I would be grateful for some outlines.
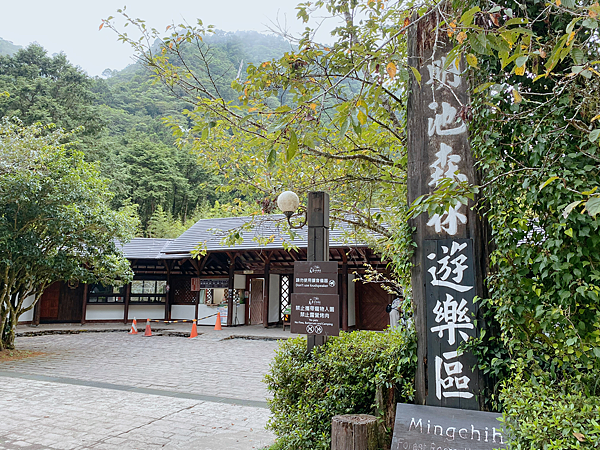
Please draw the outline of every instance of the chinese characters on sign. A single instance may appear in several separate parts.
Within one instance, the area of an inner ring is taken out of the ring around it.
[[[442,179],[449,179],[460,182],[468,181],[468,177],[459,171],[459,165],[462,159],[460,155],[453,152],[453,141],[452,137],[465,134],[467,130],[466,124],[458,115],[457,108],[445,101],[436,101],[435,92],[443,88],[452,89],[460,87],[462,82],[461,77],[453,62],[448,69],[443,69],[446,59],[442,57],[427,66],[429,78],[425,85],[436,86],[433,95],[433,101],[427,106],[433,113],[433,117],[428,117],[428,135],[436,144],[435,161],[429,166],[433,170],[428,185],[434,189]],[[427,225],[434,228],[436,233],[445,232],[452,236],[457,234],[459,224],[467,224],[467,217],[463,210],[467,209],[464,204],[458,203],[443,214],[435,214],[428,220]]]
[[[294,277],[290,323],[292,333],[296,333],[312,335],[339,335],[339,299],[337,282],[338,274],[338,262],[306,262],[300,261],[294,263]]]
[[[311,294],[298,294],[292,293],[292,307],[290,325],[290,329],[292,333],[329,336],[334,335],[339,335],[339,312],[338,308],[339,300],[339,295],[323,294],[319,295]]]
[[[428,344],[430,361],[428,368],[429,389],[427,404],[432,405],[452,406],[468,409],[477,409],[477,400],[475,396],[478,381],[475,357],[468,353],[461,353],[460,346],[476,335],[474,319],[477,313],[477,306],[473,301],[474,295],[473,245],[471,239],[447,239],[445,240],[424,240],[424,247],[427,263],[426,269],[427,275],[426,284]]]

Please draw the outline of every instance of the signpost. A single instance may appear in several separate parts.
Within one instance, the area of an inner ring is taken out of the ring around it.
[[[338,262],[310,261],[306,262],[298,261],[294,263],[294,276],[290,324],[292,333],[306,334],[321,337],[339,335],[339,299],[337,283],[338,275]]]
[[[429,215],[425,212],[411,221],[416,230],[413,237],[417,245],[413,259],[412,284],[418,342],[418,363],[416,375],[416,401],[421,404],[476,410],[482,408],[484,382],[477,370],[477,360],[472,354],[460,351],[461,344],[478,335],[483,320],[473,298],[483,295],[484,252],[482,223],[470,204],[457,203],[442,214]],[[408,198],[409,204],[420,196],[432,193],[443,180],[476,184],[477,178],[469,145],[467,123],[469,99],[466,80],[462,76],[464,62],[445,64],[452,46],[445,31],[440,29],[443,19],[437,10],[415,22],[409,31],[408,42],[409,65],[419,70],[420,80],[412,76],[408,104]]]
[[[462,449],[477,450],[506,449],[506,438],[503,432],[502,423],[498,421],[502,414],[475,411],[405,404],[397,404],[396,415],[391,450],[425,449],[440,450]]]

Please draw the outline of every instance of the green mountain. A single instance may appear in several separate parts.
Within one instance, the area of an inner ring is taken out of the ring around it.
[[[16,45],[9,41],[0,38],[0,55],[9,55],[11,56],[15,54],[18,50],[22,48],[22,46]]]
[[[16,116],[26,124],[38,122],[53,123],[67,130],[83,127],[77,135],[79,148],[84,151],[88,160],[96,162],[111,184],[115,206],[131,203],[138,204],[144,234],[159,237],[156,233],[156,221],[167,222],[171,220],[177,230],[204,211],[209,211],[214,204],[232,203],[237,196],[235,192],[225,192],[220,189],[223,184],[220,178],[203,170],[197,163],[196,156],[175,146],[171,131],[163,123],[163,117],[171,117],[188,127],[187,119],[181,112],[194,106],[179,99],[163,85],[154,79],[146,68],[140,64],[133,64],[120,71],[105,71],[106,78],[90,77],[79,68],[72,65],[65,54],[50,56],[39,44],[33,44],[12,54],[0,55],[0,92],[8,92],[9,96],[0,99],[0,116]],[[242,78],[249,63],[258,63],[283,55],[291,46],[283,39],[254,32],[228,33],[219,31],[205,40],[206,49],[211,48],[211,70],[218,74],[219,93],[227,100],[237,101],[237,95],[230,86],[242,65]],[[191,47],[185,49],[186,58],[192,61],[200,60],[193,55],[199,50]],[[198,72],[201,77],[202,66],[198,64]]]

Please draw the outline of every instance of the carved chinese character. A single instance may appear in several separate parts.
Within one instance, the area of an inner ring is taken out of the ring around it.
[[[459,182],[463,182],[468,180],[467,176],[458,172],[459,169],[458,164],[461,160],[461,156],[452,154],[452,149],[448,144],[441,143],[440,147],[440,151],[435,154],[437,159],[430,166],[434,171],[431,177],[430,186],[436,186],[441,178],[450,178]]]
[[[446,102],[442,102],[442,112],[439,114],[435,113],[435,118],[428,118],[428,134],[430,137],[436,134],[440,136],[453,135],[461,134],[467,131],[466,125],[461,119],[456,117],[458,110]],[[438,107],[438,102],[432,102],[429,106],[430,110],[437,111]],[[450,127],[455,124],[455,121],[461,125]]]
[[[446,57],[443,57],[439,60],[435,60],[432,64],[428,64],[427,68],[429,72],[429,78],[425,85],[430,85],[434,83],[434,80],[438,82],[437,90],[442,89],[442,86],[447,85],[455,88],[461,85],[461,77],[458,69],[455,64],[451,64],[448,68],[444,70],[444,66],[446,62]]]
[[[470,379],[466,376],[459,377],[455,375],[462,375],[463,366],[461,362],[457,360],[453,362],[444,362],[446,361],[458,358],[458,351],[442,353],[443,359],[437,355],[435,358],[435,373],[436,377],[435,384],[436,397],[441,400],[442,396],[447,398],[452,397],[457,398],[473,398],[473,393],[467,391]],[[448,377],[444,378],[442,374],[442,367]],[[448,391],[453,387],[457,390]]]
[[[433,226],[436,232],[439,233],[443,230],[453,236],[457,234],[458,230],[458,223],[466,224],[467,220],[467,216],[459,212],[463,205],[459,203],[454,207],[450,207],[448,211],[441,215],[437,214],[434,214],[427,223],[428,226]]]
[[[439,325],[431,328],[431,332],[437,332],[439,337],[443,337],[445,331],[448,331],[448,344],[453,346],[456,342],[456,331],[466,342],[470,336],[461,329],[475,329],[468,314],[470,310],[466,307],[467,301],[462,298],[460,305],[450,294],[446,294],[446,300],[442,302],[437,301],[433,313],[436,314],[435,320]]]

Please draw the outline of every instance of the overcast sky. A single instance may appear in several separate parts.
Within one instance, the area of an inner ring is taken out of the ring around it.
[[[38,42],[51,54],[63,51],[72,63],[81,67],[91,75],[100,75],[105,68],[120,70],[132,62],[132,52],[128,45],[118,42],[115,33],[107,29],[99,30],[102,19],[112,15],[117,16],[117,9],[127,6],[127,12],[130,16],[145,19],[148,25],[163,31],[171,22],[180,23],[184,20],[193,25],[199,17],[206,25],[213,24],[216,28],[228,31],[244,30],[267,31],[273,22],[287,23],[289,29],[297,33],[305,27],[296,18],[295,6],[302,0],[173,0],[169,1],[145,0],[101,0],[97,1],[83,0],[7,0],[2,2],[0,17],[0,37],[15,44],[25,46],[32,42]],[[327,34],[323,33],[319,38],[323,42],[327,42]]]

